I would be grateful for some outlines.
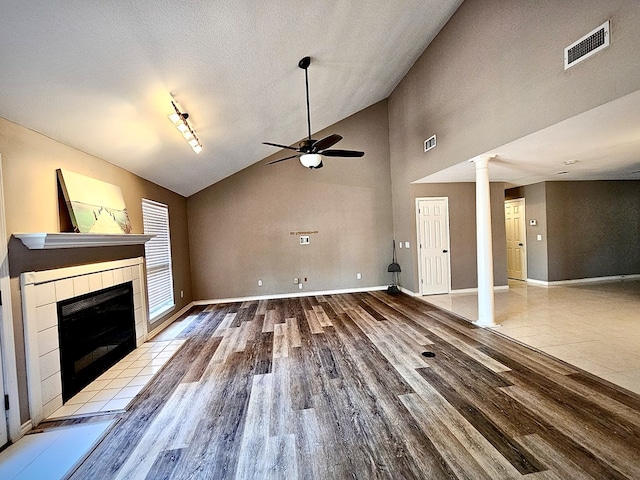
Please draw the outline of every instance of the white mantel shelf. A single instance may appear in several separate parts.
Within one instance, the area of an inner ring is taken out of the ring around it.
[[[82,233],[17,233],[12,235],[21,240],[26,247],[33,250],[89,247],[121,246],[130,245],[141,245],[151,239],[155,235],[137,234],[104,234]]]

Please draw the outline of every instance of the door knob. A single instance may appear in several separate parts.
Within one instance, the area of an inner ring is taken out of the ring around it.
[[[447,253],[449,251],[447,250],[443,250],[443,253]]]
[[[519,243],[518,245],[522,247],[523,245],[523,243]]]

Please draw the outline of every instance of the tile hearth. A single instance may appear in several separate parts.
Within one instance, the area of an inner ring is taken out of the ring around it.
[[[151,380],[184,343],[184,339],[177,340],[151,341],[143,344],[134,350],[68,401],[45,420],[57,420],[62,418],[82,416],[125,410],[134,398]]]

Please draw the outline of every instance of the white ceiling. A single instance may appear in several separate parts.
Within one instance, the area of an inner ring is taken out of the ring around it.
[[[545,181],[590,180],[640,180],[640,90],[573,117],[510,143],[488,151],[478,157],[493,157],[489,162],[489,175],[492,182],[504,182],[509,186],[527,185]],[[475,182],[475,164],[466,161],[420,179],[416,183]]]
[[[306,136],[304,74],[296,64],[305,55],[313,57],[309,72],[312,130],[317,131],[387,97],[463,0],[351,1],[278,0],[269,2],[241,1],[148,0],[131,2],[92,0],[66,2],[3,0],[0,17],[0,43],[2,51],[0,70],[0,116],[119,166],[185,196],[190,195],[274,153],[274,148],[261,145],[262,140],[289,145]],[[189,115],[204,148],[200,155],[194,154],[166,117],[172,112],[171,93]]]

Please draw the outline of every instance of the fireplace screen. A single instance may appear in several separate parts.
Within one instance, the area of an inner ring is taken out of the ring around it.
[[[135,326],[132,283],[129,282],[78,297],[58,302],[58,322],[60,345],[62,388],[62,395],[65,402],[94,380],[135,348]]]

